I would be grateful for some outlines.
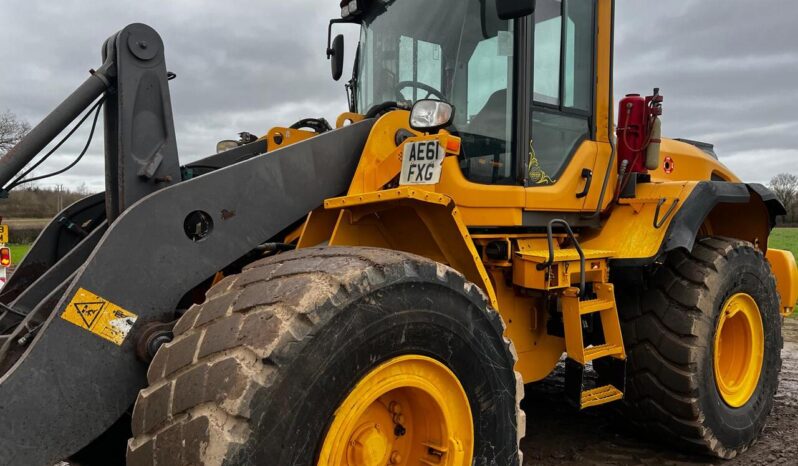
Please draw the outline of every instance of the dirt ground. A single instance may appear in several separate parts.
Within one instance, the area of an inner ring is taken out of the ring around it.
[[[798,320],[786,319],[784,329],[783,365],[779,390],[776,396],[776,402],[768,423],[759,441],[745,453],[730,461],[722,461],[711,458],[690,456],[649,441],[636,434],[608,409],[598,408],[581,413],[577,412],[566,403],[562,395],[563,377],[556,375],[539,384],[528,386],[524,405],[528,421],[526,437],[521,443],[526,465],[567,465],[604,464],[621,465],[707,465],[714,464],[728,466],[778,464],[798,464],[798,337]]]

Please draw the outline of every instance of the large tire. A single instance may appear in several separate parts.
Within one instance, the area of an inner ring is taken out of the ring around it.
[[[175,327],[175,340],[160,349],[147,372],[150,386],[139,394],[133,414],[133,435],[128,448],[128,465],[316,465],[319,450],[337,407],[363,376],[386,360],[402,355],[419,354],[440,361],[457,376],[471,407],[474,431],[474,465],[520,465],[519,440],[525,424],[519,403],[524,391],[518,374],[514,372],[515,356],[499,315],[491,309],[483,293],[453,269],[413,255],[371,248],[328,248],[295,251],[258,261],[236,276],[227,277],[209,291],[206,302],[189,310]]]
[[[671,252],[663,265],[657,267],[641,286],[626,284],[619,287],[619,305],[624,339],[628,354],[626,404],[625,414],[639,427],[658,439],[663,439],[680,448],[728,459],[748,449],[761,433],[772,407],[781,367],[782,325],[774,277],[762,253],[746,242],[721,238],[706,238],[698,240],[691,254],[680,250]],[[755,390],[747,403],[735,409],[724,401],[715,379],[714,364],[714,341],[722,308],[729,298],[738,293],[749,293],[759,307],[764,333],[764,355],[762,369]]]

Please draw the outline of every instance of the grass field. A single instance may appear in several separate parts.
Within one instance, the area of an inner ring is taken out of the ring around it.
[[[769,246],[778,249],[790,250],[798,258],[798,228],[780,228],[774,230],[770,238]]]
[[[10,244],[9,246],[11,250],[12,266],[15,266],[19,264],[25,256],[29,250],[31,246],[30,244],[20,245],[22,244]]]

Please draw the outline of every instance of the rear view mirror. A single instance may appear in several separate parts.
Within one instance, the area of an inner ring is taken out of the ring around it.
[[[496,5],[499,18],[503,20],[510,20],[525,17],[535,12],[536,0],[496,0]]]
[[[334,39],[331,46],[327,51],[328,59],[331,59],[331,64],[332,76],[335,81],[339,81],[343,73],[344,59],[344,36],[339,34]]]

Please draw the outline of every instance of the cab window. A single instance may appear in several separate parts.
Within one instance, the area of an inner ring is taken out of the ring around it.
[[[593,106],[594,54],[593,47],[595,30],[594,2],[585,0],[538,0],[534,18],[534,35],[533,96],[531,108],[531,126],[530,156],[527,177],[531,185],[545,185],[555,183],[571,156],[585,139],[589,139]]]

